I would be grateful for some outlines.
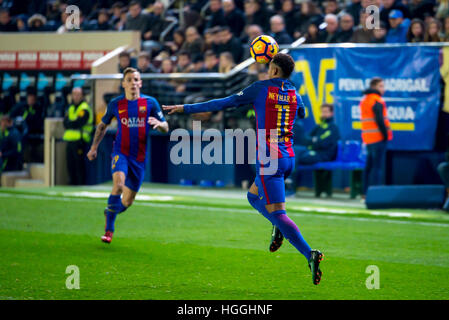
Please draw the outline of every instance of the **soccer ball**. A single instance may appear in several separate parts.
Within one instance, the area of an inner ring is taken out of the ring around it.
[[[252,42],[250,46],[250,52],[253,59],[257,62],[263,64],[269,63],[272,59],[279,51],[279,47],[276,41],[271,37],[267,35],[262,35],[255,38]]]

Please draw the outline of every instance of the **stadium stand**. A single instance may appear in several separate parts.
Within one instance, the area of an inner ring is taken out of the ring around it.
[[[410,25],[406,31],[406,41],[413,43],[430,43],[446,41],[449,37],[449,7],[445,1],[425,0],[405,1],[393,0],[311,1],[273,0],[175,1],[171,0],[159,1],[113,1],[109,0],[85,1],[80,0],[40,1],[24,6],[22,1],[6,0],[0,2],[0,34],[19,34],[86,34],[99,32],[121,34],[134,30],[140,32],[137,46],[129,45],[119,52],[129,52],[130,61],[146,60],[144,77],[146,89],[163,104],[197,102],[220,97],[236,92],[263,75],[264,69],[259,66],[241,64],[249,55],[248,45],[254,37],[261,34],[269,34],[279,39],[304,40],[305,44],[326,43],[330,44],[347,42],[373,44],[386,42],[388,32],[405,21]],[[87,80],[77,74],[93,73],[94,69],[76,68],[68,70],[54,66],[41,70],[2,68],[0,77],[2,92],[0,103],[0,114],[9,114],[15,105],[25,102],[27,89],[34,88],[37,92],[37,99],[44,107],[43,114],[46,119],[65,116],[70,100],[68,96],[74,86],[82,86],[86,93],[86,97],[95,107],[97,124],[110,97],[119,92],[119,80]],[[251,128],[251,114],[244,111],[230,109],[221,114],[213,114],[202,119],[204,128]],[[363,167],[360,161],[357,168],[349,168],[346,156],[346,143],[342,141],[339,148],[339,155],[332,168],[316,168],[312,170],[351,170],[351,198],[358,194],[359,175],[358,170]],[[220,73],[220,65],[210,68],[204,65],[208,55],[214,54],[219,61],[221,54],[230,52],[233,57],[236,67],[226,73]],[[380,29],[374,31],[367,29],[365,8],[373,4],[380,8]],[[75,4],[80,10],[80,28],[71,30],[66,27],[74,12],[66,9]],[[190,118],[183,115],[168,118],[171,129],[189,127]],[[104,74],[117,72],[118,55],[113,54],[105,65],[114,64],[115,71],[95,71]],[[189,52],[189,59],[184,66],[179,65],[184,50]],[[109,54],[121,45],[116,46],[100,53],[94,61]],[[327,186],[317,183],[316,190],[333,192]],[[103,181],[109,174],[105,171],[102,177],[98,177],[88,183]],[[390,171],[389,184],[396,178]],[[160,177],[160,181],[167,181],[167,177]]]

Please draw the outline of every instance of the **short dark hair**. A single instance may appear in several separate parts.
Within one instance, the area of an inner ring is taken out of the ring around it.
[[[187,58],[191,59],[191,56],[189,52],[185,50],[182,50],[178,52],[177,56],[179,57],[183,55],[189,57]]]
[[[328,109],[332,112],[334,111],[334,107],[333,104],[325,103],[324,102],[321,106],[321,108],[330,108]]]
[[[128,67],[124,69],[123,74],[123,79],[125,78],[128,73],[140,72],[138,70],[132,67]]]
[[[204,57],[200,54],[199,53],[194,55],[193,54],[192,61],[194,63],[202,62],[204,61]]]
[[[213,57],[217,58],[217,56],[215,52],[212,50],[211,49],[207,50],[204,54],[205,58],[209,57]]]
[[[119,58],[124,57],[130,58],[131,57],[130,53],[126,51],[123,51],[119,54]]]
[[[109,17],[109,13],[107,9],[102,8],[102,10],[101,8],[98,12],[98,16],[101,14],[103,14]]]
[[[32,95],[36,96],[37,95],[37,91],[36,87],[32,86],[28,86],[30,87],[27,87],[26,92],[27,95]]]
[[[374,89],[374,87],[376,87],[379,83],[383,81],[383,79],[379,77],[375,77],[370,80],[369,88]]]
[[[149,52],[143,51],[139,53],[138,58],[138,59],[143,58],[144,58],[148,61],[151,61],[151,57]]]
[[[294,69],[295,65],[295,63],[293,59],[290,55],[283,53],[278,53],[273,57],[272,62],[273,63],[281,69],[283,77],[285,78],[289,78]]]
[[[138,6],[141,7],[141,2],[139,1],[134,0],[129,3],[129,7],[136,5],[140,5]]]
[[[124,6],[124,4],[120,1],[118,1],[114,3],[111,8],[113,9],[116,8],[123,8]]]

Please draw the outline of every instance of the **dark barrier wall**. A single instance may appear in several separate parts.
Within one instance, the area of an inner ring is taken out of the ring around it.
[[[208,165],[204,164],[184,164],[174,165],[170,160],[169,153],[175,142],[170,142],[169,135],[151,134],[148,146],[150,154],[148,158],[145,177],[145,182],[152,182],[178,184],[182,179],[191,181],[198,186],[202,180],[214,182],[221,181],[226,185],[241,186],[243,179],[251,183],[255,175],[254,166],[250,164],[235,165],[217,164]],[[392,185],[425,184],[442,184],[435,167],[444,160],[444,153],[435,151],[389,151],[387,155],[386,183]],[[105,137],[99,148],[98,159],[92,163],[86,160],[88,171],[88,184],[96,184],[111,181],[111,167],[110,169],[112,146],[116,133],[109,132]],[[337,171],[333,173],[333,186],[337,189],[343,189],[349,186],[349,172]],[[311,172],[303,172],[298,182],[300,186],[313,187],[313,177]],[[203,150],[206,143],[202,142]],[[193,152],[193,143],[191,153]]]

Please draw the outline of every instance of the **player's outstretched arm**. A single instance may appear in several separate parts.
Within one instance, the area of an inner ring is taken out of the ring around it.
[[[188,114],[195,113],[208,112],[212,112],[222,110],[226,108],[239,106],[248,104],[253,103],[256,98],[261,90],[261,86],[259,81],[258,81],[238,93],[224,98],[211,100],[204,102],[192,104],[178,105],[162,105],[163,110],[167,111],[169,115],[176,113],[184,113]]]
[[[261,90],[261,82],[256,82],[238,93],[230,96],[219,99],[216,99],[204,102],[192,104],[178,105],[164,105],[162,110],[168,111],[168,114],[181,113],[192,114],[190,113],[212,112],[221,110],[232,107],[237,107],[243,105],[252,104],[255,100]]]
[[[87,154],[88,159],[91,161],[97,158],[97,150],[100,143],[104,137],[106,133],[107,126],[105,123],[101,122],[100,123],[97,127],[94,135],[93,142],[89,151]]]
[[[233,95],[224,98],[212,100],[200,103],[180,105],[163,106],[164,110],[168,111],[168,114],[181,113],[191,114],[194,113],[209,112],[218,111],[227,108],[237,106],[240,104],[236,99],[237,95]]]
[[[183,113],[184,111],[184,105],[163,105],[162,107],[164,111],[167,111],[169,115],[176,113]]]

